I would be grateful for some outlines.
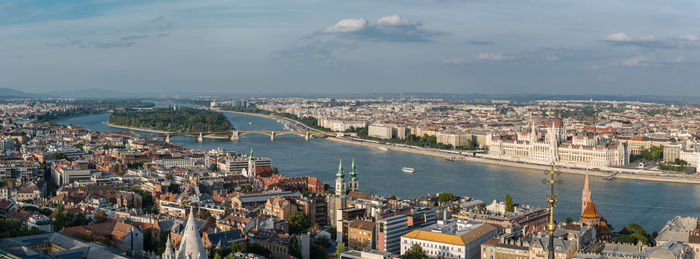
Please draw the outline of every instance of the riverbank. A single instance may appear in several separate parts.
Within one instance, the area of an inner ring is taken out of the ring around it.
[[[275,115],[268,114],[254,113],[245,112],[229,111],[215,108],[211,110],[227,113],[225,112],[231,113],[238,114],[255,116],[270,119],[277,120],[281,120],[294,125],[297,127],[299,127],[312,132],[323,132],[323,131],[316,129],[310,127],[298,121],[291,119],[292,118],[283,117]]]
[[[335,137],[328,137],[327,140],[337,142],[348,144],[365,146],[375,148],[383,147],[393,151],[405,152],[436,157],[440,158],[451,159],[455,158],[456,154],[433,149],[422,148],[418,147],[407,147],[388,144],[382,144],[366,141]],[[693,184],[700,184],[700,177],[684,177],[676,175],[656,175],[625,173],[618,173],[615,178],[630,180],[636,180],[662,182]],[[476,157],[459,155],[457,161],[471,162],[512,167],[546,171],[550,169],[550,166],[493,159],[482,157]],[[611,176],[612,172],[586,170],[582,169],[559,167],[558,170],[564,173],[579,174],[583,175],[588,173],[592,176],[603,177]]]
[[[175,134],[175,132],[171,132],[158,130],[143,128],[134,127],[118,125],[112,124],[108,122],[104,122],[102,123],[110,127],[116,128],[129,130],[136,131],[148,132],[160,134]]]
[[[360,139],[354,139],[339,137],[327,137],[326,140],[340,143],[370,147],[375,148],[383,147],[394,151],[411,153],[447,159],[451,159],[458,158],[454,161],[474,162],[494,165],[546,171],[550,169],[550,166],[514,161],[502,160],[476,156],[466,156],[436,149],[419,147],[401,146],[393,144],[381,144],[371,141]],[[614,177],[619,179],[649,181],[691,184],[700,184],[700,177],[692,176],[672,175],[665,173],[635,173],[628,169],[612,169],[618,172]],[[281,120],[312,131],[318,131],[290,118],[281,117],[267,114],[227,111],[215,109],[216,111],[255,116],[270,119]],[[604,178],[609,176],[615,172],[609,171],[595,171],[575,168],[559,167],[556,169],[564,173],[579,174],[585,174],[588,172],[590,175]],[[106,125],[117,128],[163,134],[176,134],[171,132],[129,127],[110,124],[105,122]],[[203,138],[226,139],[226,136],[206,135]]]
[[[183,135],[190,135],[194,136],[198,134],[195,133],[185,133],[187,134],[172,132],[164,131],[151,129],[134,127],[117,125],[109,123],[110,122],[104,122],[102,123],[110,127],[129,130],[147,132],[159,134]],[[217,135],[211,134],[207,134],[202,136],[203,138],[218,139],[227,139],[230,137],[228,136]]]

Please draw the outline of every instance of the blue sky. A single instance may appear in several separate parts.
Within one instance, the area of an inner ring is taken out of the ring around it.
[[[655,95],[700,96],[700,65],[700,3],[693,1],[666,1],[626,0],[614,1],[464,0],[328,0],[148,1],[109,0],[97,1],[62,1],[0,0],[0,86],[35,92],[97,88],[136,92],[162,93],[191,92],[236,94],[303,93],[369,93],[392,92],[491,93]]]

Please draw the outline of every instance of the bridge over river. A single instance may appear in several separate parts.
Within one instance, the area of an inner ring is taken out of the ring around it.
[[[312,136],[336,136],[338,133],[330,132],[323,132],[301,131],[285,131],[263,130],[228,130],[230,131],[208,132],[200,132],[199,134],[174,132],[170,133],[162,133],[157,135],[164,137],[166,142],[170,143],[170,136],[184,136],[197,137],[197,142],[202,142],[204,138],[223,139],[228,139],[232,141],[236,141],[239,140],[240,136],[248,134],[260,134],[270,136],[270,140],[273,142],[276,136],[293,134],[291,135],[297,135],[303,137],[308,141]]]

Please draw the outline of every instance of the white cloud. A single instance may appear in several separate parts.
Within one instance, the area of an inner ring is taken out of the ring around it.
[[[514,59],[514,57],[508,56],[504,56],[503,54],[499,53],[487,52],[483,52],[485,53],[480,53],[475,56],[475,59],[481,61],[502,61],[507,60]]]
[[[642,56],[636,56],[630,58],[624,59],[620,61],[620,64],[626,66],[634,66],[636,67],[647,66],[646,60],[647,61],[648,60],[646,57]]]
[[[340,33],[355,32],[364,30],[369,24],[367,20],[363,18],[351,18],[347,19],[344,19],[335,24],[324,29],[323,32],[328,33]]]
[[[376,22],[377,25],[386,26],[413,26],[420,25],[421,22],[418,20],[413,20],[399,16],[400,15],[390,15],[392,16],[387,16],[379,18]]]
[[[682,63],[686,61],[686,57],[682,55],[677,55],[679,56],[676,56],[672,58],[671,58],[670,62],[675,63]]]
[[[696,41],[700,40],[700,37],[699,37],[695,35],[690,34],[686,34],[684,35],[680,35],[673,38],[674,40],[687,41]]]
[[[646,36],[634,37],[629,36],[625,33],[619,32],[618,33],[614,33],[606,36],[604,39],[605,41],[618,42],[651,42],[656,40],[655,36],[650,35]]]
[[[444,64],[455,65],[459,64],[463,64],[467,62],[468,61],[463,58],[459,57],[455,57],[451,58],[446,58],[442,60],[443,65]]]

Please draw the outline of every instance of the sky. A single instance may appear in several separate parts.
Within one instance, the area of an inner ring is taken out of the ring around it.
[[[94,88],[126,92],[168,94],[181,93],[261,95],[278,93],[343,94],[416,92],[438,93],[660,95],[700,96],[700,1],[605,0],[573,1],[507,0],[312,0],[147,1],[115,0],[80,1],[0,0],[0,86],[35,93],[69,91]]]

